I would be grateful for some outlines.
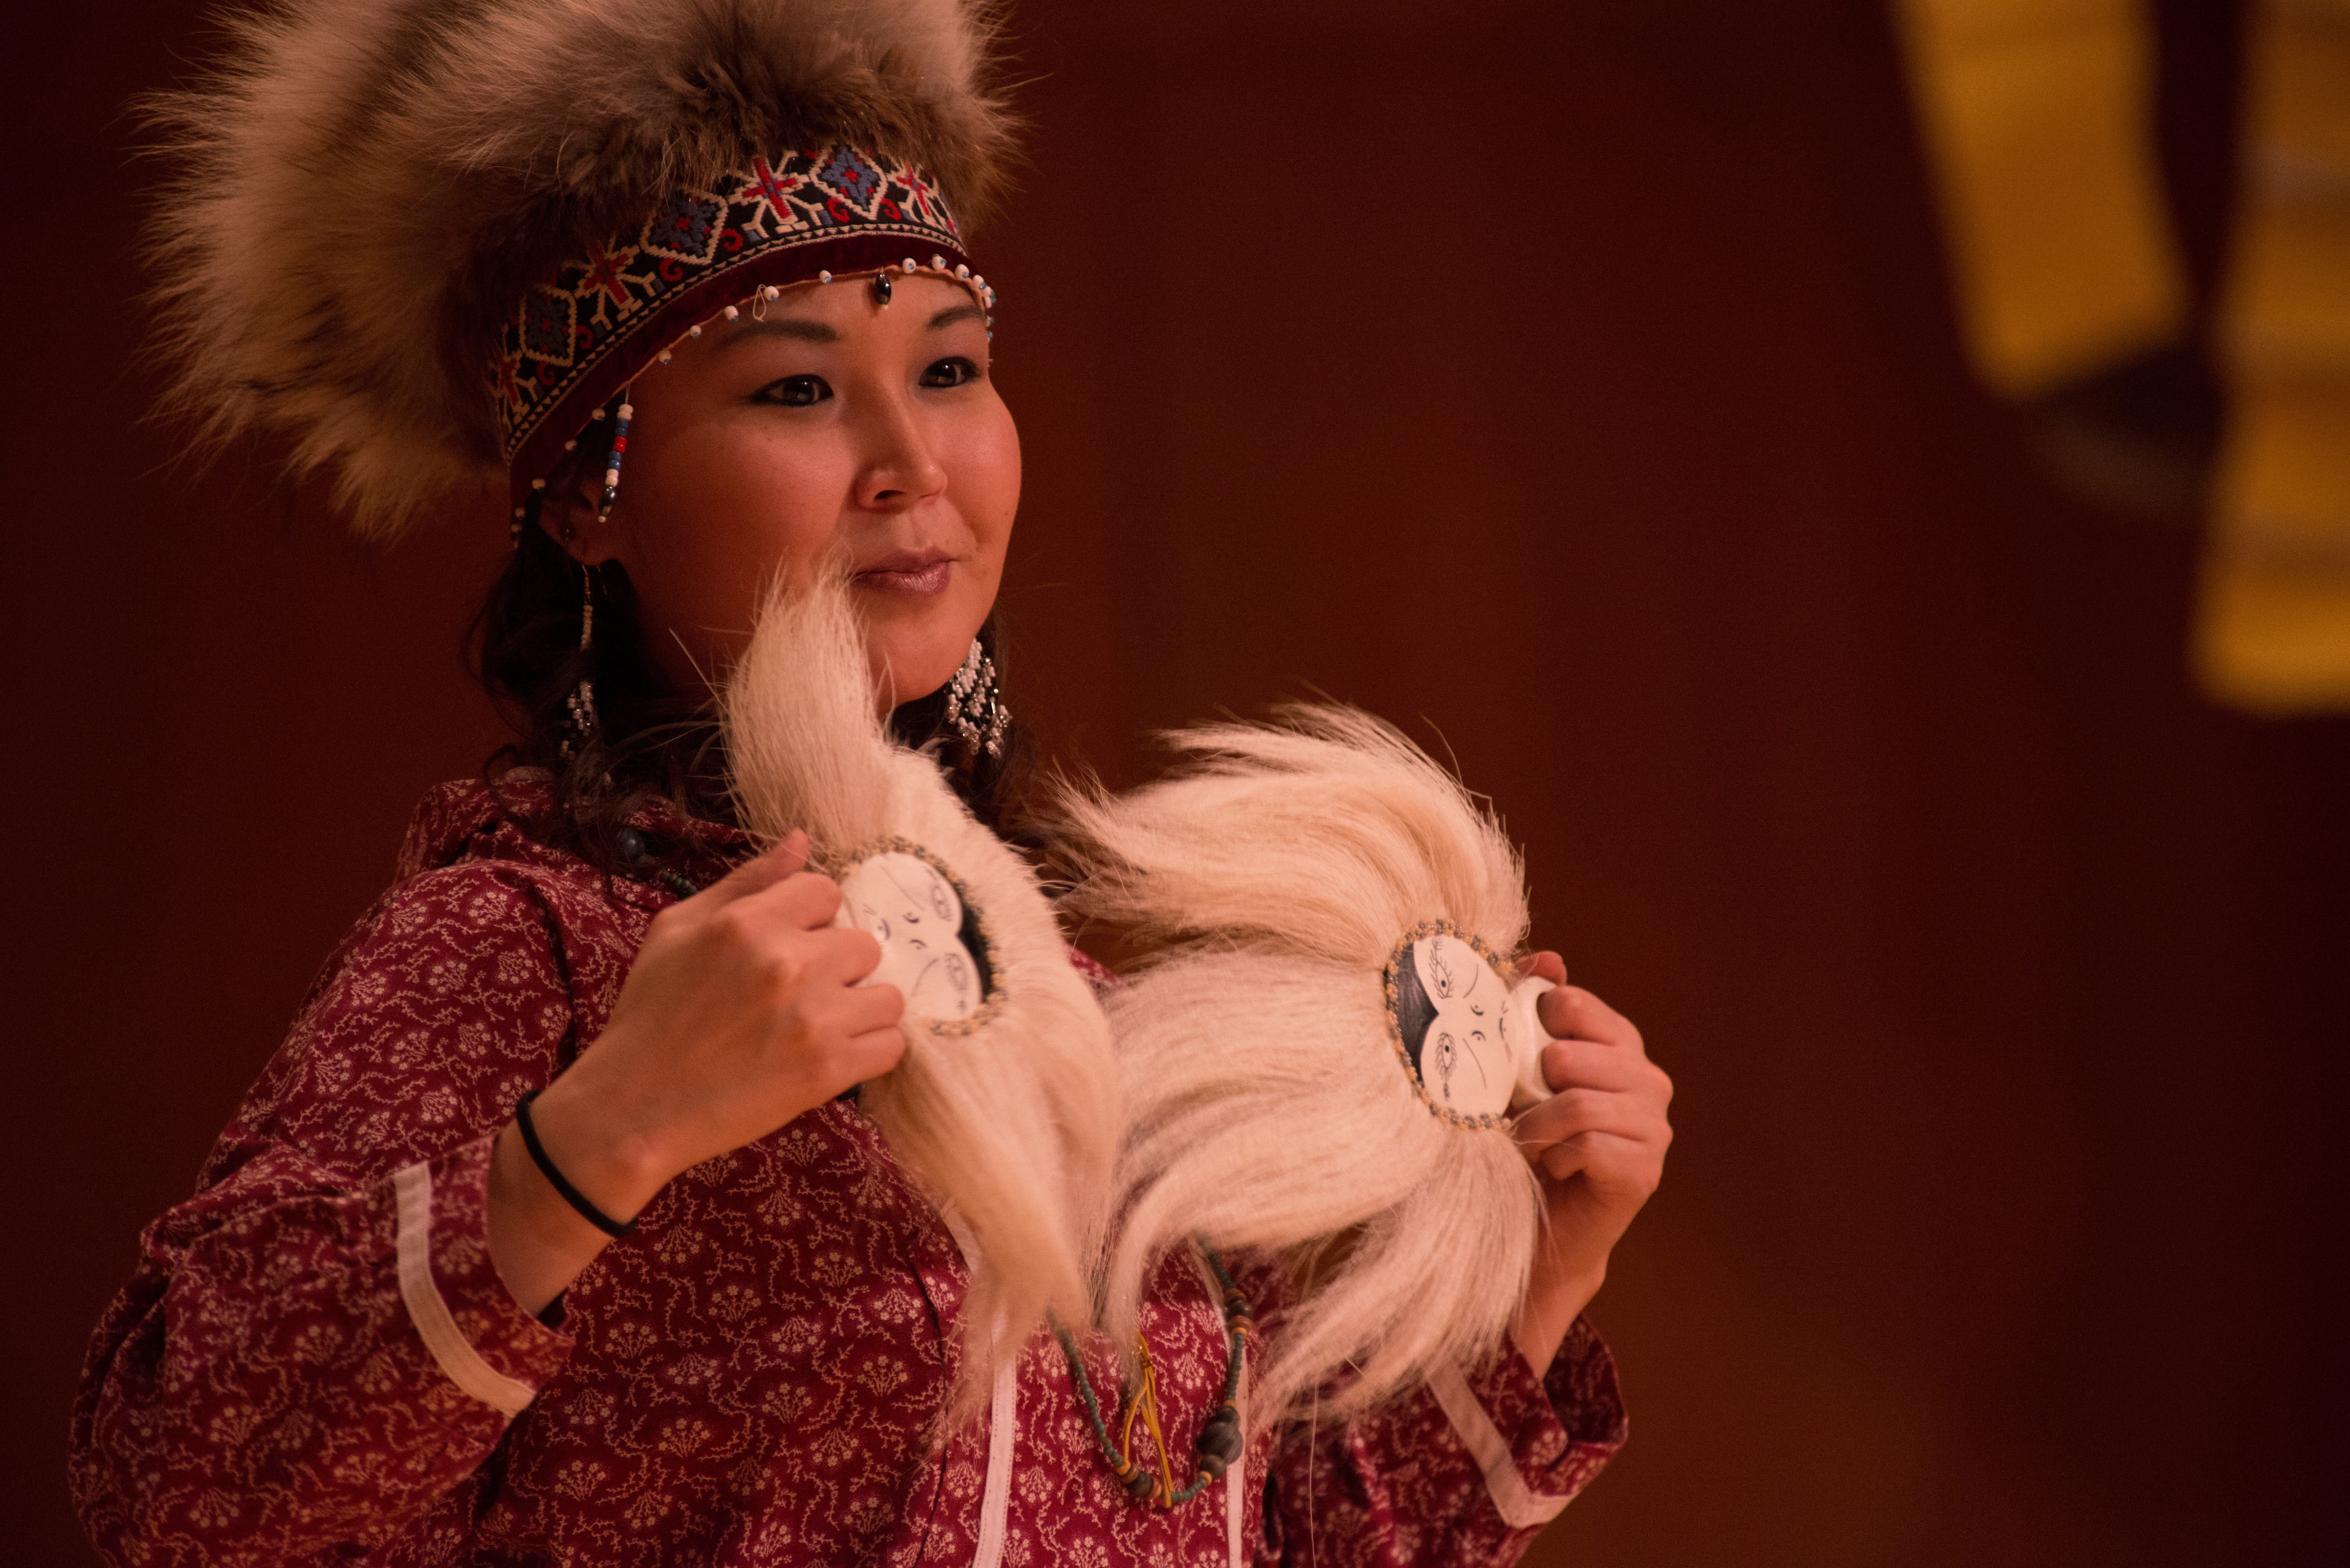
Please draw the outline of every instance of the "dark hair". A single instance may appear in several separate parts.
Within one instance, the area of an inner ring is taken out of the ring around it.
[[[651,799],[666,800],[684,821],[736,822],[718,726],[709,700],[678,693],[651,659],[637,616],[633,587],[619,562],[583,569],[538,525],[534,504],[502,575],[491,586],[468,639],[473,670],[516,736],[485,763],[484,780],[492,785],[516,765],[544,770],[553,782],[553,810],[516,815],[536,838],[575,854],[607,873],[650,879],[710,850],[696,834],[671,842],[630,829],[629,821]],[[947,722],[944,689],[896,708],[890,718],[891,733],[910,746],[935,745],[941,772],[983,824],[1015,844],[1029,840],[1028,793],[1035,773],[1034,740],[1016,724],[1005,735],[1001,757],[965,746]],[[583,737],[569,705],[583,679],[591,682],[597,722]],[[1005,658],[993,614],[978,633],[1001,678]],[[592,590],[595,605],[592,647],[580,648],[583,596]]]

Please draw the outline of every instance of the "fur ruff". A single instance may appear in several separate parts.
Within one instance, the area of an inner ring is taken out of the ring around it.
[[[1319,1388],[1325,1413],[1341,1417],[1409,1389],[1442,1364],[1471,1366],[1500,1345],[1524,1292],[1544,1212],[1539,1184],[1506,1129],[1468,1130],[1438,1120],[1417,1097],[1391,1042],[1380,973],[1401,935],[1429,918],[1450,917],[1507,955],[1519,950],[1528,925],[1522,863],[1498,826],[1450,776],[1391,727],[1354,710],[1298,708],[1276,726],[1216,725],[1172,737],[1189,763],[1170,778],[1120,798],[1072,788],[1063,801],[1084,875],[1064,908],[1122,929],[1150,954],[1127,985],[1105,999],[1118,1043],[1127,1118],[1111,1211],[1120,1217],[1103,1270],[1108,1329],[1127,1343],[1153,1263],[1194,1233],[1224,1247],[1274,1251],[1318,1279],[1288,1314],[1252,1383],[1252,1425],[1275,1421]]]
[[[361,536],[390,540],[444,497],[505,479],[490,375],[497,333],[531,283],[641,219],[660,195],[781,151],[847,140],[918,162],[944,188],[966,226],[999,197],[1011,145],[1011,119],[985,82],[997,31],[993,0],[275,0],[228,21],[229,58],[205,83],[149,105],[173,174],[148,231],[165,353],[176,372],[165,410],[191,420],[204,448],[265,428],[290,436],[292,472],[333,471],[336,499]]]
[[[1071,963],[1054,913],[1027,862],[972,817],[929,757],[889,741],[876,714],[862,636],[844,587],[829,581],[814,590],[771,599],[723,698],[723,717],[736,794],[746,826],[773,840],[796,826],[808,832],[816,868],[839,873],[845,855],[890,834],[919,842],[950,866],[990,928],[1003,1008],[972,1033],[936,1036],[920,1018],[905,1021],[906,1052],[897,1068],[863,1086],[861,1103],[906,1167],[966,1220],[980,1245],[953,1408],[959,1419],[975,1413],[986,1387],[992,1339],[1015,1355],[1050,1306],[1073,1324],[1090,1319],[1086,1260],[1096,1252],[1118,1129],[1117,1072],[1107,1023],[1087,981]]]

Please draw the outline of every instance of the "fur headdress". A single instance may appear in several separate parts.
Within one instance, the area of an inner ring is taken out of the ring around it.
[[[1006,113],[985,84],[994,30],[991,0],[273,0],[230,21],[231,58],[207,83],[154,104],[175,175],[149,229],[179,410],[200,421],[207,441],[267,427],[292,436],[294,471],[334,470],[338,500],[361,535],[390,538],[443,495],[503,476],[524,493],[598,405],[693,321],[768,286],[920,259],[963,266],[954,213],[983,213],[999,195],[1011,138]]]
[[[1279,726],[1213,725],[1173,736],[1189,766],[1121,798],[1073,791],[1065,803],[1086,875],[1063,906],[1122,929],[1150,953],[1127,984],[1104,999],[1118,1044],[1127,1122],[1113,1202],[1118,1228],[1107,1262],[1108,1326],[1127,1339],[1150,1266],[1195,1233],[1222,1247],[1276,1251],[1321,1276],[1294,1309],[1253,1383],[1254,1421],[1276,1420],[1305,1393],[1334,1384],[1324,1408],[1343,1416],[1407,1388],[1447,1362],[1468,1366],[1497,1347],[1523,1294],[1543,1213],[1539,1185],[1510,1134],[1508,1108],[1544,1096],[1533,1002],[1547,982],[1518,979],[1510,961],[1527,931],[1526,898],[1517,854],[1457,782],[1389,726],[1351,709],[1295,709]]]
[[[862,1086],[860,1101],[900,1158],[975,1235],[974,1295],[965,1308],[965,1376],[958,1381],[958,1410],[970,1412],[993,1344],[1014,1355],[1050,1305],[1073,1323],[1091,1317],[1086,1263],[1097,1244],[1118,1135],[1117,1072],[1107,1024],[1089,982],[1071,963],[1053,912],[1026,861],[972,817],[929,756],[890,742],[875,711],[864,643],[846,588],[828,581],[807,592],[772,597],[722,698],[727,752],[744,823],[772,839],[797,827],[810,835],[813,865],[840,880],[846,896],[838,923],[858,925],[879,938],[886,954],[877,976],[906,992],[905,1053],[896,1068]]]

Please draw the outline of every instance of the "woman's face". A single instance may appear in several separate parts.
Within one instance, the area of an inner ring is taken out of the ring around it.
[[[570,508],[576,558],[624,564],[651,653],[679,691],[698,694],[721,677],[746,640],[755,609],[776,574],[799,584],[835,554],[851,573],[882,708],[937,691],[960,666],[996,594],[1020,492],[1017,431],[990,378],[985,314],[965,286],[921,273],[893,275],[892,301],[880,304],[867,276],[796,288],[733,321],[712,320],[632,384],[633,416],[617,505],[607,523],[594,521],[600,468]]]

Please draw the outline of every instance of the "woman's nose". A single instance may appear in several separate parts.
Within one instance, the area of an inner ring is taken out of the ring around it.
[[[860,507],[883,511],[901,510],[944,491],[948,476],[913,411],[902,400],[893,400],[875,411],[866,460],[858,477],[855,500]]]

